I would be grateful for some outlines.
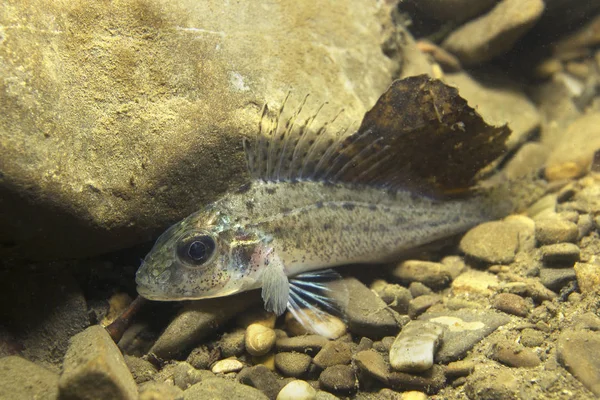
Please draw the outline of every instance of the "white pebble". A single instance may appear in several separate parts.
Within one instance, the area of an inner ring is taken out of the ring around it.
[[[433,366],[435,348],[436,348],[443,330],[441,326],[429,322],[419,321],[411,321],[401,331],[394,341],[390,350],[390,365],[396,370],[407,372],[417,372],[427,370]]]
[[[305,381],[301,380],[294,380],[283,387],[278,394],[276,400],[312,400],[316,399],[316,390],[309,384]]]
[[[245,337],[245,346],[248,353],[254,356],[261,356],[267,354],[271,349],[275,343],[276,339],[276,334],[274,330],[261,324],[253,323],[255,324],[250,324],[246,330]]]
[[[239,371],[243,368],[243,364],[238,360],[234,358],[231,358],[218,361],[212,366],[211,371],[216,374],[221,373],[225,374],[226,373],[235,372]]]

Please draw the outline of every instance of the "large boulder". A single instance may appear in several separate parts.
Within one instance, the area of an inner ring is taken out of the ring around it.
[[[344,108],[341,121],[359,121],[389,84],[398,64],[385,56],[380,47],[391,33],[382,2],[356,0],[339,3],[322,2],[317,8],[313,3],[293,0],[238,2],[178,0],[126,0],[117,2],[88,0],[35,0],[26,2],[11,0],[3,4],[0,22],[0,258],[13,257],[35,259],[74,257],[97,254],[153,239],[164,228],[246,180],[244,157],[241,151],[241,136],[255,134],[263,103],[278,107],[290,90],[290,110],[309,92],[308,115],[327,100],[321,121],[325,121]]]

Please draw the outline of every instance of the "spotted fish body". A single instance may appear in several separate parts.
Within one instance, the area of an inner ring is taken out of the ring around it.
[[[136,279],[139,295],[156,300],[200,299],[225,296],[243,291],[261,288],[266,309],[280,315],[287,309],[306,327],[318,332],[315,317],[322,318],[324,312],[337,308],[345,300],[334,299],[330,283],[338,276],[327,268],[353,263],[379,263],[392,260],[400,254],[425,244],[460,233],[482,222],[507,214],[522,202],[514,193],[496,189],[480,191],[476,194],[455,199],[435,195],[442,183],[423,173],[419,157],[397,161],[393,152],[401,149],[402,143],[397,134],[401,129],[389,123],[389,117],[396,115],[407,92],[400,81],[386,92],[375,107],[366,115],[360,128],[352,135],[331,139],[323,129],[309,130],[311,119],[300,125],[294,123],[299,111],[285,124],[279,124],[281,109],[271,126],[261,126],[255,142],[244,142],[249,171],[255,179],[235,192],[230,193],[171,227],[157,241],[137,272]],[[409,115],[428,144],[435,147],[433,139],[445,141],[440,146],[464,151],[465,145],[452,142],[457,135],[466,134],[463,120],[473,118],[474,110],[464,106],[466,114],[453,118],[445,105],[433,104],[431,114],[438,125],[429,139],[417,115]],[[426,77],[417,77],[410,82],[419,86],[425,98],[440,87],[451,95],[455,93]],[[502,141],[508,136],[505,128],[498,128],[482,141],[486,144]],[[527,186],[518,193],[533,194]],[[438,168],[439,176],[453,176]],[[475,120],[478,131],[485,123]],[[472,169],[473,174],[482,166],[476,163]]]

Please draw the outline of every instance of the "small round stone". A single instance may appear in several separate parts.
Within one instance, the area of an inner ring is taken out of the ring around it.
[[[500,221],[493,221],[478,225],[467,232],[460,242],[459,247],[466,255],[481,261],[492,264],[510,264],[514,259],[519,247],[519,240],[520,228],[518,225]]]
[[[494,297],[492,305],[495,308],[506,313],[518,316],[523,317],[527,316],[529,309],[529,305],[527,301],[520,296],[510,293],[501,293]]]
[[[353,368],[348,365],[336,365],[327,368],[322,372],[319,378],[319,383],[322,389],[333,392],[342,392],[346,393],[355,391],[357,388],[357,382]]]
[[[211,371],[216,374],[218,373],[222,373],[224,374],[232,372],[238,372],[243,368],[243,364],[239,360],[231,358],[233,359],[226,359],[218,361],[212,366]]]
[[[317,392],[308,382],[301,380],[294,380],[283,387],[277,396],[276,400],[311,400],[316,399]]]
[[[306,373],[310,366],[312,360],[311,357],[306,354],[298,353],[293,353],[283,352],[275,355],[275,365],[278,370],[285,376],[294,377],[299,377]]]
[[[273,347],[276,341],[276,334],[274,330],[261,324],[256,323],[250,324],[246,330],[245,339],[245,346],[248,353],[254,356],[261,356],[267,354]]]
[[[579,230],[576,224],[572,222],[559,218],[544,218],[536,221],[536,229],[535,233],[536,239],[539,244],[554,244],[564,242],[575,242],[577,239],[579,234]]]
[[[542,259],[546,264],[567,264],[572,263],[579,261],[580,255],[580,250],[578,246],[572,243],[556,243],[558,244],[545,245],[540,248]]]

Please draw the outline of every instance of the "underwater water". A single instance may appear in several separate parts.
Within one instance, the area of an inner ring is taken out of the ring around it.
[[[531,399],[594,399],[600,392],[600,3],[574,0],[434,0],[314,2],[231,2],[146,0],[53,2],[9,0],[0,5],[0,330],[0,399]]]

